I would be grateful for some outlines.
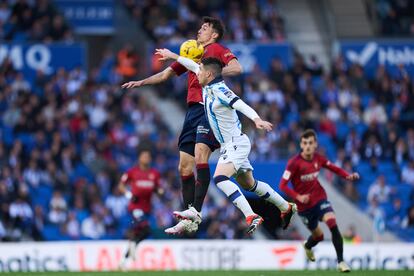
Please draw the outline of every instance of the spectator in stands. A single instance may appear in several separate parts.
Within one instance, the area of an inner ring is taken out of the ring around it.
[[[387,221],[389,224],[390,225],[394,227],[400,227],[404,218],[405,214],[405,211],[403,207],[402,208],[402,203],[400,198],[395,198],[393,201],[392,206],[392,210],[391,208],[390,212],[387,217]]]
[[[63,224],[67,219],[67,205],[66,201],[60,191],[55,191],[52,196],[49,206],[50,209],[48,217],[49,221],[53,224]]]
[[[31,206],[27,202],[27,197],[24,192],[20,191],[18,196],[16,197],[14,201],[10,203],[9,210],[9,215],[11,220],[11,224],[13,229],[13,236],[18,239],[21,238],[22,234],[31,234],[31,228],[33,220],[33,212]]]
[[[115,186],[111,195],[109,195],[105,202],[105,206],[111,211],[115,219],[118,219],[125,215],[127,210],[128,200],[120,191],[118,186]]]
[[[414,226],[414,205],[412,205],[408,210],[407,214],[402,223],[402,227],[405,228],[413,228]]]
[[[359,244],[362,240],[361,236],[358,235],[356,231],[355,225],[351,224],[344,232],[343,235],[343,239],[345,243]]]
[[[100,215],[97,214],[93,212],[89,217],[85,219],[82,223],[81,229],[82,235],[88,238],[94,239],[98,239],[102,237],[105,233],[105,227]]]
[[[34,209],[33,229],[33,239],[37,241],[44,240],[43,234],[42,234],[44,227],[45,222],[44,217],[44,212],[42,206],[38,205],[36,205]]]
[[[129,80],[132,80],[135,76],[136,78],[138,63],[138,56],[133,47],[131,44],[127,44],[118,52],[117,57],[117,73],[121,75],[123,78],[123,82],[125,82]]]
[[[69,237],[72,239],[78,239],[81,235],[80,223],[76,217],[76,213],[74,212],[69,212],[68,214],[68,218],[64,226],[63,233],[64,233]]]
[[[402,181],[413,186],[414,186],[414,160],[411,160],[408,164],[404,166],[402,170],[401,177]]]
[[[392,154],[392,158],[393,162],[397,165],[397,169],[398,168],[402,167],[403,163],[404,163],[409,160],[408,159],[409,155],[408,154],[407,145],[405,141],[401,136],[397,141],[394,147]]]
[[[377,177],[377,178],[371,185],[369,189],[367,198],[368,202],[370,202],[374,201],[374,199],[379,203],[385,203],[390,202],[391,197],[394,192],[390,186],[386,184],[386,180],[384,175],[382,174]]]
[[[387,115],[383,106],[378,103],[375,99],[371,99],[363,114],[363,119],[365,123],[365,124],[369,125],[373,122],[380,123],[378,124],[383,124],[387,122]]]

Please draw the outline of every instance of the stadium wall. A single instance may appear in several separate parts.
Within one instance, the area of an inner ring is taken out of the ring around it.
[[[249,270],[336,269],[336,259],[334,249],[330,242],[324,242],[318,245],[315,250],[317,260],[314,264],[307,262],[300,242],[282,241],[275,241],[207,240],[151,240],[141,243],[136,252],[136,260],[128,266],[130,270]],[[72,241],[68,242],[40,242],[4,243],[0,244],[0,272],[23,271],[29,272],[40,271],[99,271],[116,270],[127,245],[126,241]],[[353,269],[403,269],[414,270],[414,243],[362,243],[360,244],[345,244],[345,259]]]

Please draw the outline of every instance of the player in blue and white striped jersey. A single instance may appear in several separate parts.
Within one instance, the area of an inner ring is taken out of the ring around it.
[[[252,173],[253,169],[248,158],[251,147],[250,140],[241,130],[241,125],[236,110],[241,112],[253,121],[258,129],[272,131],[272,124],[261,119],[259,115],[233,92],[225,83],[221,76],[222,64],[218,59],[212,58],[203,59],[200,65],[189,59],[177,55],[166,49],[158,49],[157,54],[161,55],[163,59],[175,59],[190,70],[196,73],[203,92],[204,107],[210,125],[216,138],[221,144],[220,152],[221,154],[214,175],[214,182],[243,213],[249,226],[247,232],[252,234],[263,221],[261,217],[253,212],[249,204],[237,185],[228,179],[234,176],[237,182],[245,189],[254,192],[259,196],[277,206],[281,210],[283,229],[287,227],[293,214],[296,210],[296,206],[286,201],[266,183],[255,179]],[[201,223],[201,214],[193,206],[183,212],[173,212],[179,219],[188,219]],[[165,231],[172,234],[181,232],[181,230],[171,227]]]

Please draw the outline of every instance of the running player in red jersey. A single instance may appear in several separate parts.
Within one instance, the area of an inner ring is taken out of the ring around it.
[[[322,230],[318,225],[319,220],[325,222],[332,234],[332,241],[336,251],[338,263],[338,269],[342,272],[349,272],[351,268],[343,261],[343,240],[338,228],[335,215],[331,203],[327,200],[327,196],[325,191],[318,180],[318,174],[322,168],[326,168],[346,179],[352,181],[359,179],[359,173],[349,173],[338,167],[333,164],[323,156],[317,153],[316,150],[318,145],[317,140],[317,136],[314,130],[308,129],[302,133],[300,140],[301,153],[295,156],[289,160],[280,182],[280,189],[293,199],[297,205],[298,213],[302,220],[312,233],[304,244],[304,248],[307,256],[310,261],[315,261],[315,257],[311,249],[324,239]],[[292,182],[293,188],[288,187],[289,180]]]
[[[120,264],[120,268],[124,269],[129,258],[135,259],[135,250],[139,242],[147,238],[150,234],[150,226],[148,220],[149,215],[151,211],[151,201],[153,193],[156,192],[160,194],[164,193],[159,184],[160,176],[158,171],[150,167],[152,160],[151,154],[149,150],[142,150],[139,155],[138,165],[131,168],[125,173],[122,176],[119,183],[119,188],[130,200],[128,206],[128,211],[131,216],[132,223],[130,231],[128,234],[129,241],[129,245],[125,255]]]
[[[197,211],[201,211],[202,205],[207,192],[210,181],[210,172],[208,164],[208,160],[212,152],[220,146],[211,130],[207,119],[204,112],[202,93],[201,87],[194,72],[188,72],[188,86],[187,103],[188,107],[182,131],[179,138],[179,171],[182,182],[182,189],[184,208],[185,209],[192,205]],[[209,17],[203,17],[203,23],[200,28],[197,35],[197,40],[204,48],[204,53],[203,58],[212,57],[219,59],[224,65],[222,76],[232,76],[240,74],[242,70],[241,66],[234,54],[228,49],[217,42],[223,37],[224,31],[224,27],[221,21],[215,18]],[[175,62],[161,72],[142,80],[129,82],[122,85],[123,88],[130,88],[161,83],[176,75],[180,75],[188,71],[186,68],[177,62]],[[182,231],[192,232],[198,230],[198,225],[190,220],[182,220],[174,228]],[[195,165],[197,173],[197,181],[195,181],[193,170]]]

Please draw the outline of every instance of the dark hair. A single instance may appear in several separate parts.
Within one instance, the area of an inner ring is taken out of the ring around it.
[[[317,136],[316,132],[312,129],[307,129],[301,134],[300,141],[303,139],[306,139],[312,137],[314,137],[316,142],[317,138]]]
[[[221,75],[223,64],[219,59],[212,57],[209,57],[202,59],[201,62],[205,68],[213,73],[214,77]]]
[[[138,156],[140,156],[142,153],[147,152],[151,155],[152,155],[152,150],[150,145],[140,145],[137,149]]]
[[[203,23],[207,23],[211,26],[214,31],[214,32],[218,34],[216,41],[218,41],[222,39],[225,31],[225,28],[221,20],[218,19],[213,17],[204,16],[202,19]]]

